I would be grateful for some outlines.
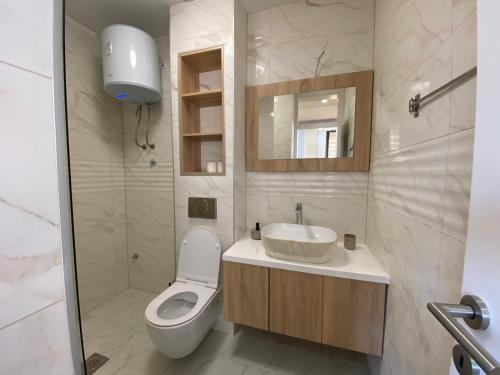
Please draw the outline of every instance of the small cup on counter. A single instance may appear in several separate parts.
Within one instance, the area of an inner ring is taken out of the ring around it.
[[[350,250],[355,250],[356,248],[356,235],[352,234],[344,234],[344,245],[345,249]]]

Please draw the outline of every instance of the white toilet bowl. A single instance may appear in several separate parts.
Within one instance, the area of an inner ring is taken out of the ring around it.
[[[175,282],[152,301],[147,307],[145,313],[145,319],[149,334],[157,349],[169,358],[180,358],[188,355],[195,350],[217,320],[222,306],[220,291],[218,284],[221,248],[218,236],[208,227],[195,227],[185,235],[181,244],[177,277]]]

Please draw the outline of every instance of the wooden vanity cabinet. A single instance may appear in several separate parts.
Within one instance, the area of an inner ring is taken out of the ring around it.
[[[225,319],[240,324],[332,346],[378,356],[382,355],[385,314],[386,284],[341,278],[249,265],[225,261],[224,266],[224,307]]]
[[[382,352],[383,337],[385,314],[386,284],[323,276],[323,308],[322,343],[337,347],[380,356]]]
[[[322,287],[322,276],[318,275],[275,269],[270,269],[270,285],[269,289],[270,305],[270,331],[311,341],[321,343],[322,329],[322,302],[323,298]]]
[[[269,330],[269,268],[230,262],[223,262],[224,292],[224,315],[225,319],[240,324],[264,330]]]

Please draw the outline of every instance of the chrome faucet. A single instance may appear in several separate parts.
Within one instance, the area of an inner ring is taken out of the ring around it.
[[[296,224],[300,224],[301,225],[303,224],[302,211],[302,203],[298,203],[297,202],[295,211],[296,215]]]

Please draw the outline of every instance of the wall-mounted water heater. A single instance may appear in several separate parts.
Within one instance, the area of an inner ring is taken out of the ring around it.
[[[106,27],[102,33],[102,46],[104,89],[110,95],[121,101],[141,104],[154,103],[161,100],[160,62],[156,43],[153,38],[143,31],[135,27],[117,24]]]

